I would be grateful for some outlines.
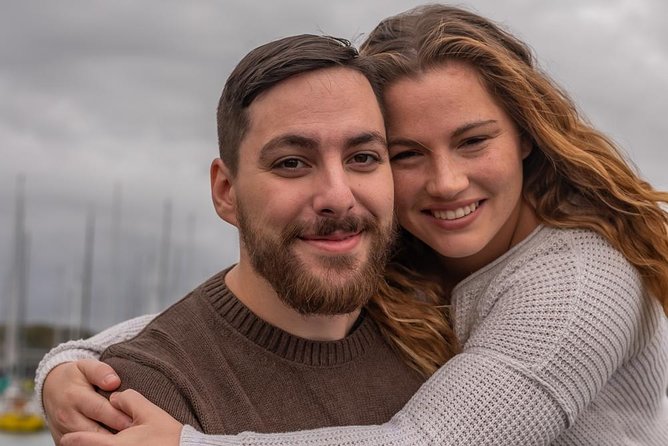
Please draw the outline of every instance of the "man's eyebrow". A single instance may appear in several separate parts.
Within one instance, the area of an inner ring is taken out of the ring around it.
[[[292,147],[312,150],[316,150],[321,144],[319,139],[296,134],[284,134],[276,137],[267,142],[260,150],[260,162],[270,162],[272,157],[272,153],[283,147]],[[357,135],[352,136],[345,141],[346,148],[351,148],[373,142],[380,144],[385,148],[387,144],[384,135],[378,132],[364,132]]]
[[[383,147],[387,147],[387,142],[385,137],[383,134],[376,132],[365,132],[358,135],[351,137],[347,142],[346,146],[349,148],[370,143],[375,142],[382,145]]]
[[[316,139],[295,134],[284,134],[271,139],[261,148],[259,158],[260,162],[270,162],[272,153],[282,147],[297,147],[314,150],[319,146],[319,141]]]

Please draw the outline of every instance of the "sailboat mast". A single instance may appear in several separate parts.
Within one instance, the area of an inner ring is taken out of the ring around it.
[[[159,307],[154,310],[159,311],[164,308],[168,292],[171,243],[172,209],[172,205],[171,200],[165,200],[163,207],[161,238],[158,259],[158,264],[157,285],[156,290],[157,296],[156,301]]]
[[[126,291],[122,279],[120,260],[121,246],[122,202],[122,191],[120,183],[115,183],[112,196],[112,208],[111,215],[112,219],[111,226],[111,248],[110,250],[111,280],[107,289],[107,300],[109,304],[109,314],[112,320],[107,322],[115,323],[122,318],[119,308],[123,306],[123,298]]]
[[[25,305],[27,294],[27,236],[25,228],[25,175],[19,175],[17,179],[15,217],[13,262],[10,279],[9,306],[7,313],[5,341],[5,362],[10,380],[16,379],[18,373],[19,355],[21,347],[20,330],[24,323],[25,311]]]
[[[95,213],[92,207],[88,211],[86,222],[86,228],[84,248],[84,261],[82,279],[81,306],[79,336],[83,336],[83,330],[90,330],[91,316],[92,285],[95,233]]]

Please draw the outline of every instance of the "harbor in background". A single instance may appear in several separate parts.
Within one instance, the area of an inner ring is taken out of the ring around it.
[[[52,438],[48,431],[42,431],[42,432],[27,434],[12,434],[0,433],[0,446],[53,446],[54,443]]]

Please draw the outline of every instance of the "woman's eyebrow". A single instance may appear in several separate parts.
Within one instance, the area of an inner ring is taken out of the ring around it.
[[[469,131],[476,128],[498,123],[493,119],[488,120],[476,121],[464,124],[457,128],[453,131],[450,137],[452,138],[456,138]],[[410,147],[428,148],[419,142],[415,140],[407,138],[396,137],[394,138],[388,138],[388,147],[399,145]]]
[[[465,124],[459,127],[452,133],[451,137],[454,138],[461,136],[464,133],[475,128],[485,126],[491,124],[497,123],[497,121],[493,119],[489,119],[491,120],[477,121]]]
[[[388,141],[388,148],[397,145],[414,148],[420,148],[430,150],[427,146],[415,140],[407,138],[390,138]]]

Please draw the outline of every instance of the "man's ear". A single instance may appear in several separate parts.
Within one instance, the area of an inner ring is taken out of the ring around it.
[[[237,216],[235,189],[232,176],[230,170],[220,158],[216,158],[211,162],[210,173],[210,177],[212,200],[217,213],[223,220],[237,227],[237,223],[236,214]]]

